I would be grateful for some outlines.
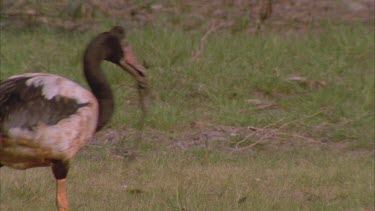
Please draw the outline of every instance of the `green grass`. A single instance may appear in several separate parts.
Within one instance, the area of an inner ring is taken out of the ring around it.
[[[152,103],[146,122],[146,130],[158,131],[174,137],[191,130],[191,122],[202,122],[214,125],[247,126],[264,127],[276,122],[272,127],[276,128],[297,119],[303,119],[287,126],[283,131],[298,134],[333,145],[347,144],[352,148],[343,150],[328,147],[321,150],[307,147],[273,150],[258,148],[242,152],[227,151],[216,148],[191,148],[184,150],[171,149],[149,137],[141,145],[139,157],[133,162],[114,155],[113,146],[87,147],[73,161],[68,181],[68,193],[72,210],[294,210],[345,210],[374,209],[374,95],[375,91],[374,64],[374,32],[361,25],[328,25],[323,27],[320,33],[309,33],[302,35],[284,35],[267,32],[252,36],[246,32],[233,33],[224,31],[213,34],[206,41],[204,52],[198,61],[192,62],[190,58],[204,32],[189,32],[155,24],[129,34],[129,39],[140,61],[144,61],[149,66],[148,75],[152,89]],[[0,38],[1,53],[0,78],[26,72],[51,72],[71,78],[86,86],[81,71],[82,52],[86,44],[97,32],[75,33],[60,33],[45,27],[34,30],[2,31]],[[54,185],[50,169],[40,168],[23,171],[1,168],[0,173],[0,210],[54,210]],[[137,127],[140,112],[135,104],[137,93],[132,79],[112,64],[104,63],[102,67],[111,83],[116,97],[116,111],[108,128],[120,129]],[[310,81],[326,82],[326,87],[305,86],[285,79],[292,76],[306,77]],[[258,109],[257,105],[249,103],[248,99],[256,99],[267,104],[275,104],[274,109]],[[311,118],[303,118],[320,111],[320,113]]]
[[[192,149],[188,151],[180,151],[160,150],[143,153],[134,161],[125,160],[118,158],[108,149],[94,149],[83,150],[72,164],[68,180],[68,191],[70,203],[72,210],[240,210],[344,210],[373,209],[374,201],[374,187],[373,168],[374,164],[373,153],[351,154],[345,155],[340,152],[328,150],[315,150],[307,149],[278,152],[230,153],[204,149]],[[16,171],[12,169],[3,168],[1,171],[2,179],[1,205],[4,210],[54,210],[54,182],[50,170],[46,168],[40,168],[23,171]]]

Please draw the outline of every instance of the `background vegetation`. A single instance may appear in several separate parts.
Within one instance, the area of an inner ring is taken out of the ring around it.
[[[150,109],[141,135],[138,123],[140,117],[134,81],[112,64],[103,63],[102,67],[106,72],[116,96],[116,112],[107,128],[96,135],[75,157],[68,179],[68,194],[72,210],[262,210],[333,209],[374,210],[374,105],[374,6],[372,1],[302,1],[283,0],[272,2],[272,12],[263,20],[262,12],[267,5],[259,1],[165,1],[60,1],[46,4],[39,1],[2,1],[0,45],[1,49],[0,78],[4,79],[11,75],[27,72],[51,72],[73,79],[86,86],[81,71],[82,66],[81,57],[86,44],[92,37],[116,24],[126,26],[129,40],[139,59],[147,68],[152,90]],[[39,168],[22,171],[0,168],[0,210],[54,210],[54,182],[49,168]]]

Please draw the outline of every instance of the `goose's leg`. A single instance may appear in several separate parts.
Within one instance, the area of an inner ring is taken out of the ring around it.
[[[67,211],[68,209],[68,203],[66,193],[66,178],[68,171],[69,166],[68,162],[64,162],[60,160],[55,160],[53,161],[52,162],[52,171],[56,180],[56,202],[57,210],[60,211]]]

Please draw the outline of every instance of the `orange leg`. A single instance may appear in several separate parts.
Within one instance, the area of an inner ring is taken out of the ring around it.
[[[54,160],[56,161],[52,161],[52,170],[56,180],[56,202],[57,210],[60,211],[67,211],[68,209],[68,203],[66,193],[66,178],[68,171],[68,163],[65,163],[59,160]]]

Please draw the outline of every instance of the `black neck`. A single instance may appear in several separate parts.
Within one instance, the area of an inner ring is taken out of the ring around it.
[[[112,91],[108,82],[100,67],[101,60],[94,60],[86,58],[84,60],[84,74],[87,81],[93,93],[97,99],[99,104],[99,116],[96,131],[100,130],[101,128],[105,126],[110,119],[112,115],[114,107],[114,103]]]

